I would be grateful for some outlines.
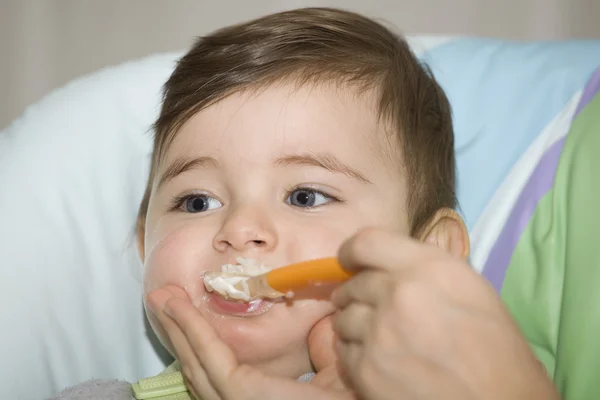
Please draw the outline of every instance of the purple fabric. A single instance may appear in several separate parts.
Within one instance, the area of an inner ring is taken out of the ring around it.
[[[600,67],[594,73],[585,88],[581,98],[578,106],[575,112],[576,117],[581,111],[592,99],[600,90]]]
[[[490,253],[484,267],[483,276],[487,278],[498,292],[501,290],[509,264],[517,244],[522,234],[529,222],[541,198],[550,191],[553,185],[561,153],[564,146],[565,138],[563,138],[551,146],[542,157],[522,191],[506,223]],[[586,86],[574,115],[575,118],[600,90],[600,67],[594,73]]]
[[[540,199],[549,191],[553,184],[557,166],[564,144],[564,137],[548,149],[540,160],[521,193],[502,231],[491,251],[484,267],[483,274],[492,284],[497,291],[501,289],[509,263],[516,245],[535,210]]]

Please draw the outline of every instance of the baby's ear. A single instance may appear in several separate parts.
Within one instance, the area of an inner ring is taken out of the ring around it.
[[[434,245],[446,251],[455,256],[466,260],[469,256],[470,252],[470,242],[467,229],[462,219],[455,210],[444,208],[437,211],[433,218],[429,221],[419,238],[422,242]]]

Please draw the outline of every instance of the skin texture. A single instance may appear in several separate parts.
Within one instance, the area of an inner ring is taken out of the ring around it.
[[[307,336],[315,323],[334,311],[326,290],[288,304],[278,303],[261,316],[239,317],[216,311],[211,307],[201,280],[201,272],[219,269],[222,264],[235,262],[236,257],[255,258],[270,266],[280,266],[317,257],[334,256],[345,239],[367,225],[385,226],[406,234],[409,230],[406,209],[405,181],[399,163],[393,166],[388,157],[395,140],[380,127],[369,96],[357,97],[353,91],[327,86],[298,88],[282,84],[256,93],[237,93],[198,113],[182,128],[167,152],[159,170],[158,179],[180,157],[210,157],[215,160],[187,171],[160,185],[156,182],[150,201],[143,247],[145,263],[144,293],[168,285],[175,285],[183,289],[192,303],[235,354],[238,360],[275,375],[297,377],[312,370],[307,347]],[[210,196],[208,211],[195,213],[185,212],[185,205],[173,211],[173,198],[188,193]],[[324,154],[330,163],[348,165],[360,178],[303,162],[298,157]],[[300,207],[289,198],[300,194],[314,193],[313,207]],[[173,352],[162,325],[150,314],[151,324],[166,346]]]
[[[338,256],[346,269],[358,271],[356,275],[333,293],[333,300],[337,308],[333,320],[333,330],[337,337],[335,353],[327,345],[331,341],[326,323],[316,324],[310,348],[312,357],[320,362],[315,379],[309,385],[266,374],[251,366],[240,364],[231,350],[217,335],[215,331],[185,297],[185,293],[174,287],[159,289],[151,295],[151,307],[164,325],[179,352],[189,387],[194,395],[205,400],[238,399],[378,399],[560,399],[554,387],[492,288],[455,254],[410,239],[394,231],[373,228],[361,231],[343,244]],[[460,235],[452,236],[455,249],[459,247]]]
[[[235,94],[197,114],[184,126],[164,158],[161,174],[179,157],[210,156],[216,161],[183,173],[162,185],[155,184],[150,203],[145,236],[140,244],[146,264],[145,282],[146,306],[151,323],[165,345],[180,360],[190,391],[204,400],[231,399],[392,399],[553,399],[552,386],[493,290],[464,261],[470,249],[464,224],[453,210],[441,210],[431,218],[418,241],[408,238],[405,180],[399,166],[390,162],[396,144],[378,124],[369,96],[359,98],[350,90],[324,86],[297,89],[281,84],[255,94]],[[336,254],[345,268],[357,270],[358,274],[335,291],[332,303],[328,290],[285,304],[277,304],[260,316],[236,317],[212,309],[201,282],[201,272],[215,269],[239,256],[255,258],[274,266]],[[280,157],[323,154],[353,168],[361,179],[313,165],[273,162]],[[172,198],[191,191],[211,196],[209,211],[197,213],[172,210]],[[316,207],[299,207],[288,200],[298,187],[309,187],[325,194],[316,196]],[[318,373],[310,384],[298,383],[295,378],[313,369]]]

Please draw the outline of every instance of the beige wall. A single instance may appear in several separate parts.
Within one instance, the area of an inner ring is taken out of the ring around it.
[[[361,11],[377,17],[384,17],[408,34],[467,34],[529,39],[545,38],[600,37],[600,0],[340,0],[334,1],[268,0],[170,0],[0,0],[0,129],[21,113],[25,106],[34,102],[49,91],[75,77],[108,65],[156,52],[179,50],[189,45],[193,37],[227,24],[281,9],[313,5],[330,5]]]

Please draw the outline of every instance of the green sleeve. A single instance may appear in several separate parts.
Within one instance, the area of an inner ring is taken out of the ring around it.
[[[556,351],[556,365],[554,379],[565,399],[600,399],[600,95],[597,95],[575,120],[566,142],[565,152],[561,158],[561,164],[558,169],[555,186],[564,188],[557,205],[565,210],[564,226],[559,227],[564,231],[565,242],[564,257],[565,267]]]
[[[600,399],[600,95],[597,95],[575,119],[566,139],[557,169],[553,187],[539,202],[512,255],[501,292],[502,297],[539,359],[544,365],[565,399]]]

